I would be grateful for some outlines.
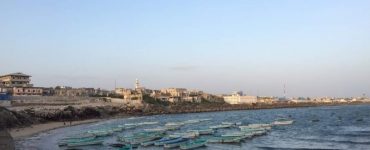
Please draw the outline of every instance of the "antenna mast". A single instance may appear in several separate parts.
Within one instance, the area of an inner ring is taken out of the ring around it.
[[[284,82],[284,98],[286,98],[286,87]]]

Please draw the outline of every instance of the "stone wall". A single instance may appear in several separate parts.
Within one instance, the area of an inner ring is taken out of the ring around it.
[[[114,103],[125,104],[131,106],[135,106],[133,107],[139,108],[143,106],[143,104],[141,100],[129,100],[125,99],[113,98],[106,98],[110,100],[110,102]]]
[[[57,96],[14,96],[11,98],[11,102],[12,106],[16,106],[43,105],[73,105],[88,104],[95,101],[99,101],[100,99],[101,98],[91,97],[75,97]]]

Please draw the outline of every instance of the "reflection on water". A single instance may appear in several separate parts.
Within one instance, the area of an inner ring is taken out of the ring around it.
[[[190,129],[194,129],[219,124],[224,121],[237,122],[241,121],[243,124],[256,123],[270,123],[280,116],[289,116],[295,120],[295,123],[289,126],[284,126],[276,127],[266,135],[247,140],[239,144],[209,144],[205,147],[200,149],[218,150],[217,149],[305,149],[370,149],[370,105],[358,105],[356,106],[338,106],[324,107],[300,108],[257,110],[234,111],[182,114],[160,115],[141,117],[133,117],[122,119],[116,119],[92,124],[82,125],[65,128],[57,129],[31,137],[21,141],[17,141],[17,149],[40,149],[45,150],[56,149],[60,149],[57,145],[58,139],[71,135],[80,133],[84,131],[96,129],[105,128],[127,123],[137,123],[147,121],[160,121],[158,125],[147,126],[140,128],[119,133],[115,133],[115,136],[107,137],[104,146],[96,146],[82,147],[82,149],[114,149],[106,145],[116,141],[116,135],[126,135],[135,132],[141,131],[145,128],[153,128],[164,125],[167,122],[183,121],[192,119],[211,118],[212,121],[186,125],[180,129],[184,131]],[[139,147],[139,149],[164,149],[161,147]],[[224,129],[219,132],[237,131],[236,127],[235,129]]]

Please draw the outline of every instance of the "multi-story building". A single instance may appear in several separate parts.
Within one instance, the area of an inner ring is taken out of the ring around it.
[[[230,96],[224,96],[224,100],[226,103],[233,104],[248,104],[257,103],[257,96],[249,96],[241,95],[240,92],[236,92],[234,93]]]
[[[168,94],[169,94],[174,97],[183,97],[187,95],[187,89],[183,88],[167,88],[165,89],[161,89],[161,93]]]
[[[29,95],[43,95],[43,88],[35,87],[13,87],[12,94],[14,96]]]
[[[115,88],[114,93],[114,94],[119,95],[123,95],[126,90],[125,88]]]
[[[30,80],[31,82],[30,77],[32,76],[24,74],[19,72],[16,73],[8,74],[0,76],[0,82],[1,82],[3,86],[8,87],[31,87],[34,85],[30,84]]]
[[[6,89],[7,93],[14,95],[12,96],[29,95],[43,95],[43,88],[39,87],[33,87],[33,83],[32,85],[31,82],[30,75],[27,75],[20,72],[15,73],[9,74],[8,74],[0,76],[0,82],[2,85],[2,90]]]

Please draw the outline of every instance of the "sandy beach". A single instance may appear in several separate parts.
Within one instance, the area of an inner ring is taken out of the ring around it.
[[[58,128],[59,128],[78,125],[83,124],[91,123],[100,121],[103,119],[90,119],[86,120],[78,121],[73,121],[71,126],[68,121],[65,125],[64,122],[52,122],[41,124],[36,124],[29,127],[22,128],[18,128],[10,129],[10,131],[9,131],[11,135],[15,140],[31,136],[35,134]]]

